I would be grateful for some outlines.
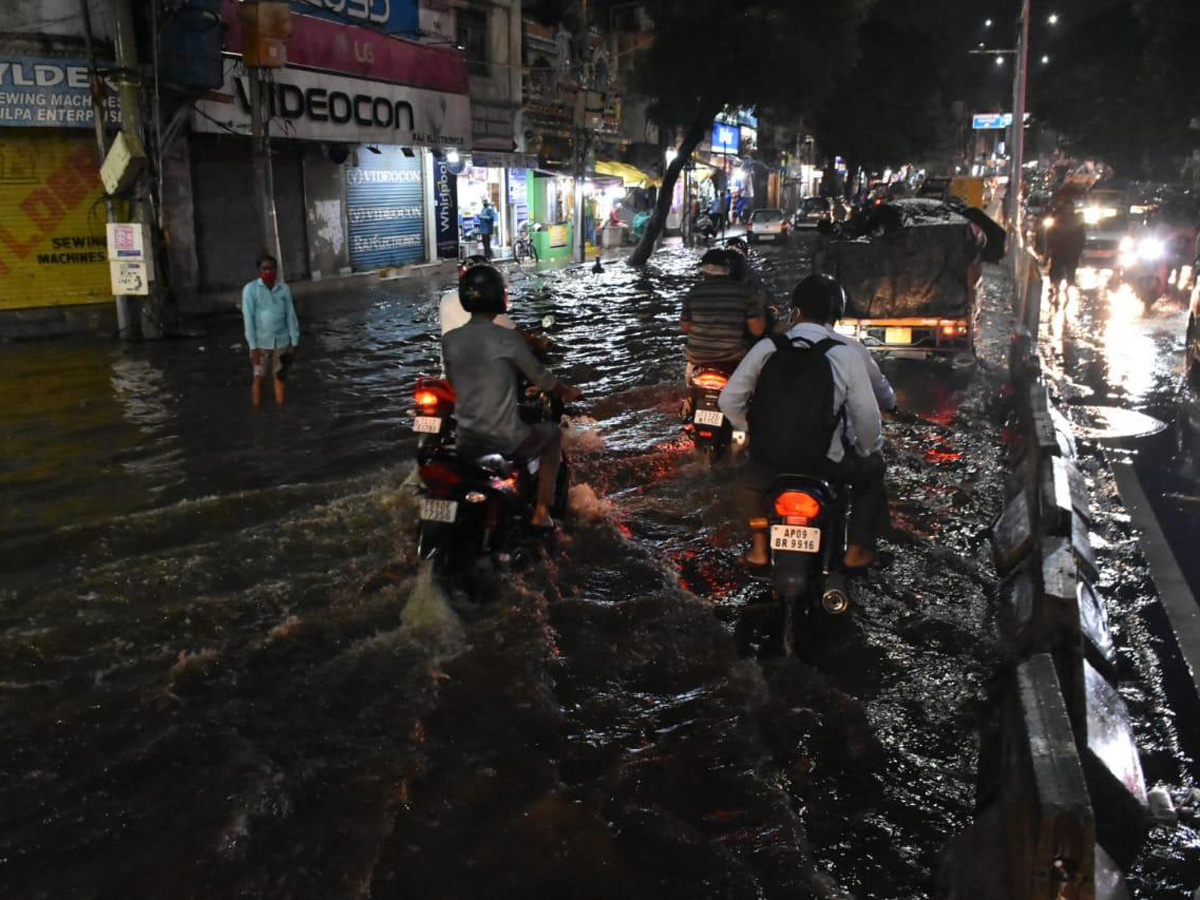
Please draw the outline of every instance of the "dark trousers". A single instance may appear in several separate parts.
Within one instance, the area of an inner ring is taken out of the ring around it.
[[[491,242],[492,237],[491,233],[481,233],[481,238],[484,250],[484,256],[488,259],[492,259]]]
[[[516,449],[514,456],[524,460],[539,459],[537,503],[548,508],[554,505],[556,482],[562,454],[562,429],[555,423],[542,422],[532,425],[530,436]]]
[[[884,461],[881,453],[876,453],[864,458],[849,450],[842,461],[836,463],[826,459],[817,475],[833,483],[848,485],[850,490],[849,543],[872,550],[879,534],[888,524],[888,511]],[[769,492],[771,484],[777,476],[794,471],[793,467],[781,467],[750,459],[743,475],[744,499],[750,518],[769,515]]]

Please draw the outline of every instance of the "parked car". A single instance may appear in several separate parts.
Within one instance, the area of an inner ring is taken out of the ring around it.
[[[820,197],[808,197],[803,199],[793,216],[791,223],[793,227],[815,227],[817,223],[823,220],[832,220],[831,203],[828,198]]]
[[[788,237],[789,227],[782,209],[758,209],[752,214],[746,226],[746,234],[748,243],[754,243],[761,240],[769,240],[774,242],[785,243]]]

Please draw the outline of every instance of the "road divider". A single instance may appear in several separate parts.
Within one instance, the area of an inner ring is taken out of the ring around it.
[[[993,691],[995,715],[982,734],[976,821],[945,848],[937,895],[946,900],[990,900],[1128,898],[1122,870],[1131,864],[1151,825],[1151,811],[1130,717],[1117,685],[1117,659],[1102,593],[1097,588],[1100,572],[1088,532],[1093,521],[1087,486],[1077,464],[1077,445],[1068,420],[1053,405],[1039,365],[1037,341],[1042,286],[1037,261],[1027,252],[1017,261],[1009,377],[1015,401],[1011,419],[1010,486],[1008,499],[992,533],[995,561],[1002,580],[996,593],[996,643],[998,666]]]

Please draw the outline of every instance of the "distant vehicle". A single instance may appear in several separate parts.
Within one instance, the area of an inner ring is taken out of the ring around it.
[[[1115,270],[1119,267],[1122,241],[1130,235],[1131,223],[1128,210],[1130,205],[1127,194],[1123,191],[1114,189],[1093,189],[1085,198],[1078,206],[1087,230],[1085,245],[1080,261],[1081,265],[1095,268]]]
[[[830,220],[832,216],[832,207],[828,198],[820,197],[807,197],[802,200],[799,207],[792,217],[791,223],[793,227],[812,227],[822,220]]]
[[[778,209],[758,209],[752,214],[746,226],[746,235],[749,244],[764,240],[782,243],[787,243],[789,226],[782,210]]]

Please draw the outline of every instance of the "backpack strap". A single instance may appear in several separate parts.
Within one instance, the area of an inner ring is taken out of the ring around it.
[[[843,342],[830,337],[828,337],[810,346],[811,348],[820,354],[824,355],[835,346],[844,346]]]
[[[773,334],[769,336],[777,351],[781,351],[786,352],[795,349],[785,335]]]

